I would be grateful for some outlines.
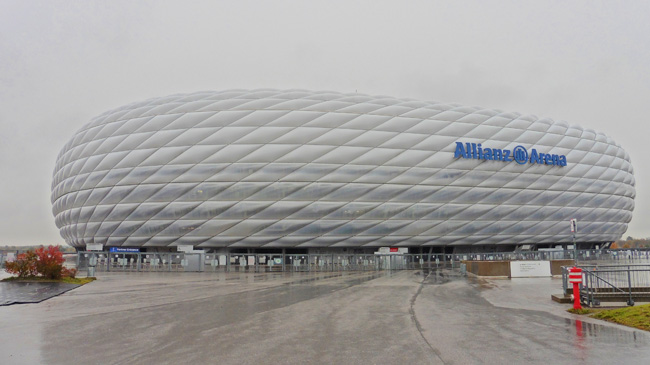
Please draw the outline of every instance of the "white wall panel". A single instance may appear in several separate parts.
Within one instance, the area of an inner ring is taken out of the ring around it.
[[[191,244],[206,247],[322,247],[515,244],[558,243],[570,242],[567,220],[577,218],[581,225],[577,241],[602,242],[617,240],[625,231],[633,213],[635,192],[633,171],[628,154],[607,135],[566,122],[467,106],[363,95],[299,90],[236,90],[174,95],[131,104],[102,114],[81,128],[61,150],[53,176],[52,199],[55,221],[67,243],[80,248],[89,243],[136,246]],[[538,152],[566,155],[566,166],[454,158],[456,143],[481,143],[483,148],[513,149],[519,145]]]

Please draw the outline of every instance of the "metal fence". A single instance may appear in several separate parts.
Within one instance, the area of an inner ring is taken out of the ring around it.
[[[93,270],[97,272],[118,271],[126,271],[145,272],[149,271],[182,272],[192,271],[209,272],[270,272],[279,271],[300,272],[311,271],[318,272],[384,270],[410,270],[428,268],[460,268],[461,261],[501,261],[524,260],[552,260],[573,259],[574,251],[553,250],[555,251],[528,251],[493,253],[431,254],[274,254],[197,253],[169,252],[164,253],[150,252],[119,253],[111,252],[80,252],[76,255],[68,256],[70,266],[76,266],[79,271]],[[650,262],[650,251],[641,251],[579,250],[578,261],[591,263],[608,262],[632,263],[637,262]]]
[[[626,265],[578,265],[582,270],[582,282],[580,286],[581,301],[590,306],[598,305],[602,302],[627,302],[628,305],[634,305],[634,300],[650,300],[650,264],[628,264]],[[571,285],[568,281],[568,271],[569,267],[563,267],[562,275],[564,293],[569,293],[571,289]]]
[[[481,253],[465,254],[455,255],[463,257],[462,260],[492,261],[539,260],[575,260],[575,252],[572,250],[544,250],[542,251],[521,251],[498,253]],[[577,250],[577,262],[587,262],[596,263],[600,262],[613,263],[633,263],[650,262],[650,250],[594,250]]]
[[[194,253],[144,253],[80,252],[76,256],[74,265],[79,271],[112,272],[116,271],[139,272],[153,271],[158,272],[268,272],[282,271],[297,272],[367,271],[372,270],[411,270],[427,268],[459,268],[462,260],[466,259],[468,255],[440,255],[402,254],[284,254],[228,254],[208,253],[204,254]]]

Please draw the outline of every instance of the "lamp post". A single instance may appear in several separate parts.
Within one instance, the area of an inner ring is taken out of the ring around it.
[[[573,238],[574,254],[574,266],[577,267],[578,263],[578,252],[576,243],[577,223],[577,218],[576,220],[575,218],[570,220],[571,230]]]

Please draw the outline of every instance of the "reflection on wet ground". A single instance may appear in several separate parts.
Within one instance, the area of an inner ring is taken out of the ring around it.
[[[427,269],[422,270],[422,274],[424,278],[423,285],[441,285],[449,282],[453,280],[473,280],[473,278],[469,278],[463,275],[457,270],[451,270],[441,269],[439,270],[435,269],[431,270]]]
[[[435,284],[442,281],[443,285],[426,286],[416,304],[416,313],[424,328],[436,328],[423,334],[428,342],[438,344],[441,349],[441,360],[446,363],[456,362],[469,363],[573,363],[577,360],[587,363],[646,363],[650,357],[650,335],[646,332],[615,325],[594,319],[570,314],[565,311],[569,306],[550,302],[550,293],[562,286],[559,279],[546,278],[536,279],[457,279],[452,276],[443,276],[442,280],[432,275],[425,282],[431,281]],[[432,313],[426,308],[437,308]]]
[[[557,291],[560,281],[552,279],[491,280],[466,278],[453,271],[426,271],[305,273],[199,273],[195,274],[147,273],[101,275],[98,281],[40,304],[24,306],[0,307],[0,352],[11,355],[9,363],[70,363],[84,357],[88,362],[143,364],[156,362],[239,363],[457,363],[575,363],[646,363],[650,355],[650,339],[648,333],[565,313],[567,306],[552,302],[547,292]]]

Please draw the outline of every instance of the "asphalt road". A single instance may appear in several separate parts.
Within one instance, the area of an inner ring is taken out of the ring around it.
[[[549,294],[561,291],[560,280],[553,279],[475,280],[433,272],[402,271],[391,273],[384,272],[303,274],[297,273],[195,273],[157,273],[103,274],[98,281],[41,303],[0,307],[0,355],[3,364],[67,364],[71,363],[124,364],[176,363],[271,364],[372,363],[379,364],[563,363],[608,364],[615,363],[646,364],[650,358],[650,335],[645,332],[572,315],[564,311],[568,306],[552,302]]]

